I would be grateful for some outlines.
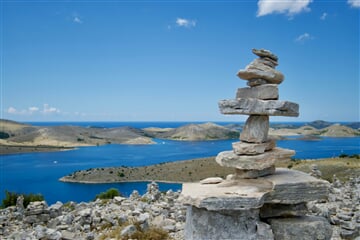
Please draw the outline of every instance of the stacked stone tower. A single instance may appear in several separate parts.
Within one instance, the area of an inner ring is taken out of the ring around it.
[[[274,69],[278,64],[278,57],[267,50],[259,50],[253,49],[253,53],[259,57],[249,64],[245,69],[238,72],[240,78],[246,80],[249,87],[237,89],[236,99],[219,101],[219,106],[222,114],[243,114],[249,116],[240,135],[240,141],[233,143],[231,151],[220,152],[216,158],[217,163],[222,166],[234,168],[234,173],[224,178],[209,178],[197,183],[184,183],[181,198],[187,209],[185,232],[185,239],[215,239],[267,240],[298,239],[330,239],[332,232],[329,224],[325,218],[310,216],[306,206],[307,202],[317,200],[325,200],[328,195],[329,183],[301,172],[287,169],[275,168],[276,162],[288,159],[296,153],[292,150],[277,148],[275,141],[268,136],[269,124],[269,116],[299,116],[299,104],[279,100],[278,86],[284,79],[283,74]]]
[[[278,64],[278,57],[269,51],[252,49],[253,53],[260,57],[250,63],[245,70],[238,71],[238,76],[243,79],[248,81],[247,85],[251,87],[241,88],[237,89],[236,99],[232,100],[223,100],[219,102],[220,111],[224,114],[239,114],[250,115],[247,120],[240,136],[240,141],[233,144],[233,151],[220,152],[215,161],[222,166],[235,168],[235,178],[255,178],[275,173],[275,161],[287,160],[296,153],[292,150],[288,150],[275,147],[275,141],[268,138],[269,124],[269,116],[299,116],[299,108],[298,104],[286,101],[279,101],[278,86],[284,79],[283,74],[274,69]]]

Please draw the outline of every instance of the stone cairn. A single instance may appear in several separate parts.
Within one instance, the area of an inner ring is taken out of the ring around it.
[[[317,200],[326,200],[329,192],[329,183],[301,172],[282,168],[275,168],[275,163],[284,160],[288,160],[294,155],[295,151],[276,147],[275,140],[268,138],[269,122],[269,116],[290,116],[295,117],[299,115],[299,105],[288,101],[279,101],[278,86],[284,79],[284,74],[274,69],[278,64],[278,57],[269,51],[253,49],[252,52],[259,57],[250,63],[244,70],[240,70],[237,75],[242,79],[247,80],[248,87],[237,89],[236,99],[219,101],[219,107],[222,114],[241,114],[249,116],[240,135],[240,141],[232,144],[232,151],[220,152],[216,158],[216,162],[221,166],[234,168],[234,174],[227,176],[225,180],[220,178],[210,178],[197,183],[187,183],[183,185],[181,200],[187,207],[187,216],[185,230],[185,239],[240,239],[245,240],[278,239],[330,239],[332,234],[331,226],[326,219],[318,216],[310,216],[306,203]]]

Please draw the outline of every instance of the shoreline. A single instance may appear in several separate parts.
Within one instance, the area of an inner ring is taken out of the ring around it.
[[[38,146],[20,145],[0,145],[0,156],[3,155],[19,154],[28,153],[32,153],[51,152],[66,151],[75,150],[78,148],[76,147],[66,147],[60,146],[62,147],[54,146]]]
[[[118,183],[137,182],[158,182],[180,184],[188,182],[196,182],[209,177],[221,177],[225,179],[228,174],[234,174],[234,168],[220,167],[216,162],[214,157],[202,158],[163,163],[140,167],[117,167],[95,168],[77,171],[70,174],[59,179],[59,181],[71,183],[92,184]],[[322,178],[331,182],[334,174],[342,181],[347,181],[353,175],[360,175],[360,165],[359,154],[357,157],[309,159],[303,160],[291,160],[277,164],[276,167],[289,168],[307,173],[311,172],[312,165],[316,164],[322,173]]]

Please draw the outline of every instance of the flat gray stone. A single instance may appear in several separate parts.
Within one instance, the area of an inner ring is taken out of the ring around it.
[[[246,121],[244,126],[240,135],[240,140],[243,141],[253,143],[259,143],[266,142],[267,140],[269,128],[269,116],[265,115],[250,115]]]
[[[258,210],[236,211],[225,212],[209,211],[191,206],[187,207],[186,222],[184,231],[185,239],[192,240],[205,240],[203,239],[212,240],[224,239],[241,240],[269,240],[273,239],[273,235],[270,226],[260,221],[258,215]]]
[[[227,100],[223,100],[219,101],[219,106],[221,114],[231,114],[254,115],[259,115],[280,116],[288,116],[297,117],[299,114],[299,104],[287,101],[271,100],[246,99],[240,98],[240,99]]]
[[[264,84],[259,86],[251,87],[239,88],[237,91],[236,98],[253,98],[265,100],[277,100],[279,96],[277,84]]]
[[[330,183],[324,180],[321,180],[313,177],[308,174],[299,171],[282,168],[276,168],[276,174],[263,177],[265,180],[272,182],[274,185],[274,189],[266,197],[265,202],[270,203],[293,204],[318,200],[326,200],[328,196],[329,192]]]
[[[242,179],[238,181],[224,181],[219,184],[217,184],[184,183],[183,186],[181,195],[179,199],[186,205],[191,205],[200,208],[204,208],[210,211],[240,210],[257,209],[263,205],[265,196],[273,187],[272,183],[262,179]]]
[[[279,218],[269,219],[269,221],[274,234],[275,239],[278,240],[327,240],[331,239],[332,233],[332,229],[329,223],[325,218],[312,216],[305,216],[301,217]]]
[[[272,139],[262,143],[250,143],[241,141],[232,143],[232,147],[235,154],[240,155],[254,155],[264,153],[264,152],[272,149],[275,148],[276,144],[276,141]]]
[[[238,155],[231,151],[224,151],[219,153],[215,159],[218,164],[225,167],[233,167],[238,169],[247,170],[262,170],[273,166],[277,162],[285,160],[288,160],[291,156],[295,155],[295,151],[287,149],[279,148],[278,147],[269,151],[256,155]]]
[[[330,184],[326,181],[317,179],[305,173],[299,171],[282,168],[277,168],[275,174],[255,179],[224,180],[222,183],[216,184],[184,183],[181,195],[179,199],[184,205],[191,205],[200,208],[204,208],[210,211],[244,210],[256,208],[261,208],[265,203],[272,204],[280,203],[281,204],[297,204],[317,200],[326,200]]]

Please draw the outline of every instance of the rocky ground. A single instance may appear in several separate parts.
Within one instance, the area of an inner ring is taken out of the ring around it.
[[[58,202],[50,206],[43,202],[36,202],[30,203],[25,210],[19,202],[16,206],[0,210],[0,239],[56,239],[79,240],[84,239],[88,240],[95,239],[129,239],[133,238],[142,239],[147,239],[147,237],[154,237],[148,239],[183,239],[183,232],[185,221],[186,209],[182,204],[177,201],[180,193],[171,191],[164,193],[160,192],[156,183],[152,183],[148,185],[147,193],[141,197],[135,190],[129,198],[117,197],[111,200],[97,200],[92,202],[75,204],[74,202],[64,203]]]
[[[150,183],[147,192],[141,197],[135,190],[129,198],[117,197],[111,200],[98,200],[91,202],[78,204],[71,202],[64,204],[60,202],[49,206],[44,202],[34,202],[24,209],[20,201],[16,206],[0,210],[0,239],[66,239],[70,240],[81,239],[89,240],[94,239],[184,239],[184,228],[186,216],[186,209],[178,200],[180,193],[171,191],[161,194],[156,183]],[[360,176],[350,178],[346,183],[341,183],[336,177],[331,185],[329,198],[328,202],[312,202],[307,205],[309,214],[323,216],[331,223],[333,230],[332,240],[349,239],[360,240]]]

